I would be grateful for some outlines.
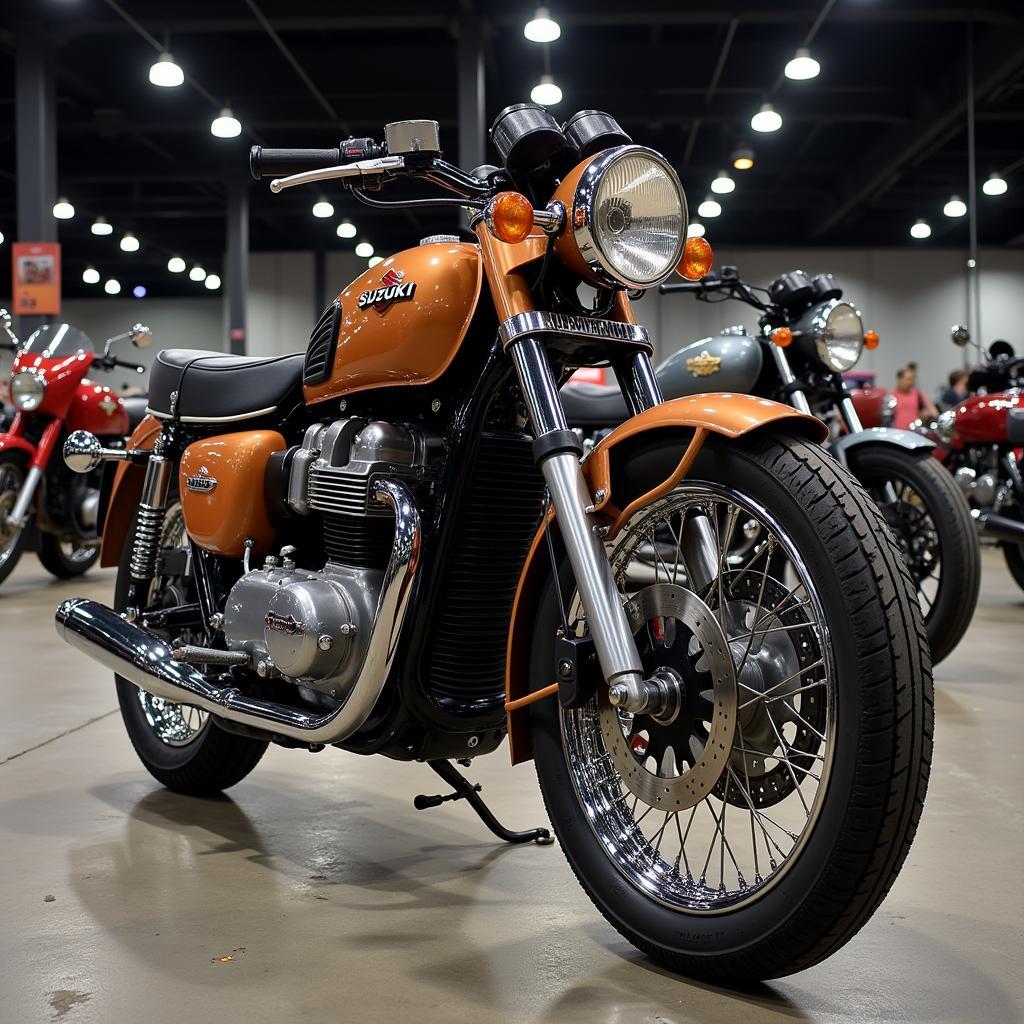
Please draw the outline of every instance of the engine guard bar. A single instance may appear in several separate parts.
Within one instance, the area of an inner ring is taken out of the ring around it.
[[[374,482],[374,499],[391,505],[395,515],[394,544],[377,605],[374,626],[357,680],[344,704],[323,714],[250,697],[233,687],[217,685],[192,666],[173,660],[169,644],[123,619],[118,613],[100,603],[80,598],[67,599],[59,605],[55,617],[58,636],[136,686],[164,699],[198,707],[217,717],[272,734],[310,744],[335,744],[356,732],[367,720],[388,678],[418,568],[422,538],[420,517],[408,489],[396,481],[382,479]]]

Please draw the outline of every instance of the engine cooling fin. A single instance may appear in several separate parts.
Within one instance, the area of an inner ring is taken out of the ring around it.
[[[509,622],[519,575],[541,517],[544,485],[533,458],[530,439],[526,435],[487,433],[482,438],[459,527],[440,590],[428,661],[428,686],[434,698],[451,709],[504,699],[505,657]]]

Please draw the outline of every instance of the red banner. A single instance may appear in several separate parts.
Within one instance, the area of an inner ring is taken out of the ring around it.
[[[59,314],[61,310],[61,260],[59,243],[20,242],[12,244],[12,294],[14,313],[20,315],[42,315]]]

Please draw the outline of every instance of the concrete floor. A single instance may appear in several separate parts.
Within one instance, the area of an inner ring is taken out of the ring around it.
[[[445,1021],[579,1021],[587,1024],[715,1022],[1016,1022],[1024,1019],[1024,894],[1024,798],[1021,793],[1024,686],[1020,668],[1024,599],[994,553],[987,553],[981,605],[968,638],[938,672],[936,767],[922,828],[899,882],[871,923],[830,962],[789,979],[739,993],[679,980],[646,961],[603,922],[577,885],[557,848],[497,846],[464,805],[414,812],[412,795],[437,790],[426,768],[326,751],[319,755],[272,749],[253,775],[220,801],[196,801],[161,790],[140,767],[121,728],[109,675],[56,640],[52,609],[66,593],[110,599],[112,573],[98,572],[70,585],[54,582],[31,556],[0,591],[0,674],[5,710],[0,729],[0,1022],[120,1022]],[[531,767],[509,769],[504,749],[473,769],[496,809],[514,827],[542,823],[543,811]]]

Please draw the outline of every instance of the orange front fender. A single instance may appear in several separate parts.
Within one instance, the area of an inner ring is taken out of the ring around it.
[[[146,467],[123,461],[117,468],[103,525],[103,534],[101,544],[100,565],[104,567],[119,565],[124,544],[128,534],[134,512],[140,502]],[[127,442],[127,449],[153,449],[162,426],[161,422],[153,416],[146,416],[138,425]]]
[[[643,433],[668,429],[694,431],[698,441],[703,432],[711,432],[733,439],[777,424],[819,442],[827,438],[827,429],[821,421],[780,403],[743,394],[725,393],[708,393],[671,400],[627,420],[605,437],[583,462],[583,472],[592,495],[603,492],[594,509],[615,528],[634,495],[615,496],[612,492],[612,467],[619,443]],[[506,660],[506,705],[529,694],[529,665],[535,612],[550,571],[545,535],[548,525],[558,528],[550,513],[535,535],[520,577],[510,621]],[[532,759],[532,741],[529,724],[529,707],[521,707],[507,712],[510,752],[513,764]],[[685,455],[679,466],[685,471],[688,465]]]

